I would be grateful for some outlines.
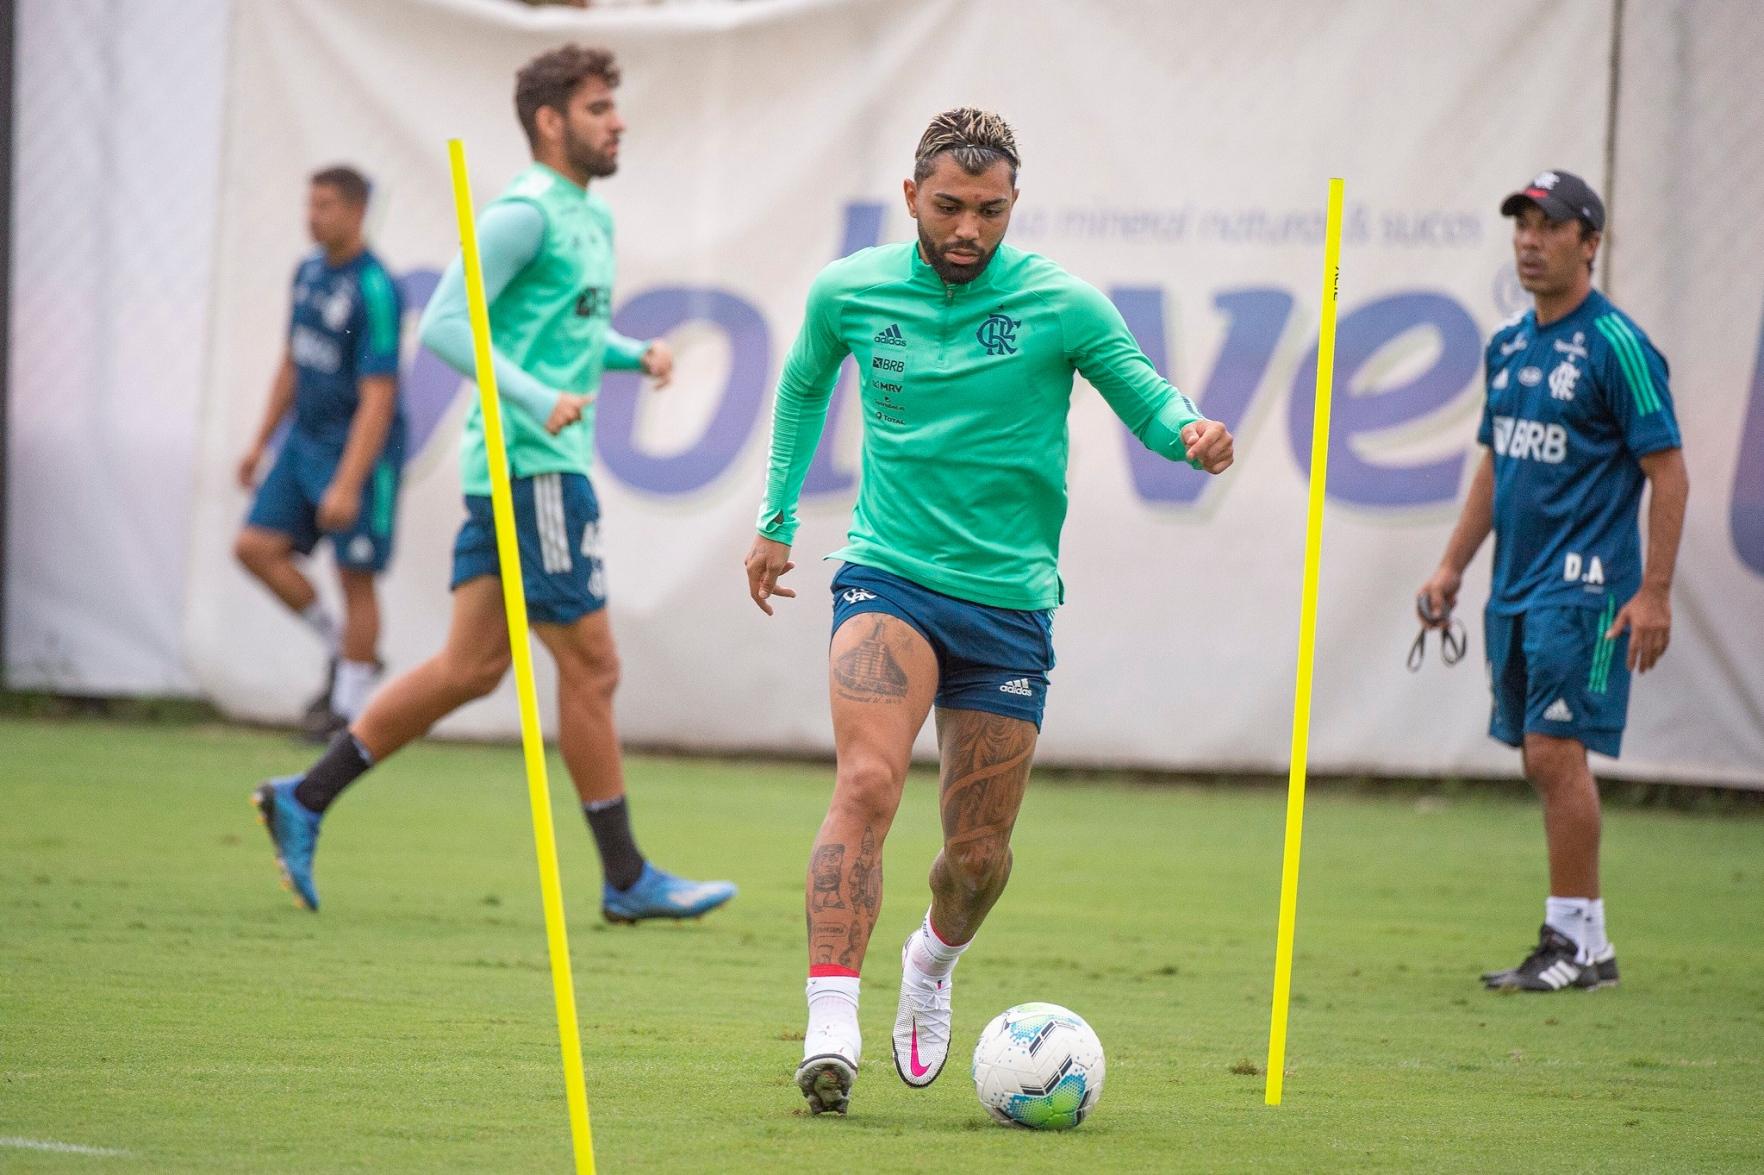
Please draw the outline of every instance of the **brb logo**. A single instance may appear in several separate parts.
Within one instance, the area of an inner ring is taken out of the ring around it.
[[[1460,443],[1407,459],[1380,448],[1380,437],[1406,434],[1436,418],[1443,433],[1466,397],[1480,396],[1486,331],[1458,300],[1435,290],[1391,290],[1341,311],[1327,492],[1331,501],[1378,511],[1423,510],[1457,502],[1475,442],[1466,428]],[[774,330],[788,343],[800,322],[770,323],[747,297],[725,288],[679,284],[643,289],[617,306],[613,325],[631,338],[657,337],[689,324],[704,324],[724,336],[728,356],[723,382],[695,435],[660,438],[639,427],[641,380],[634,373],[609,373],[600,392],[596,438],[600,468],[635,491],[664,498],[697,494],[729,477],[742,455],[764,440],[775,379]],[[1205,414],[1240,434],[1259,400],[1281,398],[1288,452],[1301,475],[1308,475],[1316,338],[1304,338],[1286,381],[1270,377],[1300,315],[1295,293],[1280,285],[1248,283],[1214,289],[1204,304],[1184,308],[1184,317],[1215,316],[1220,341],[1210,358],[1194,360],[1184,388]],[[1764,577],[1764,336],[1760,332],[1729,506],[1731,540],[1741,562]],[[1229,491],[1230,479],[1205,478],[1149,452],[1122,427],[1117,452],[1136,497],[1153,506],[1182,510]],[[408,453],[416,454],[432,441],[462,385],[461,377],[420,346],[403,373],[401,391],[409,424]],[[848,498],[857,484],[857,467],[838,442],[842,421],[850,426],[862,371],[848,363],[829,403],[828,422],[804,483],[804,498]],[[1171,372],[1170,291],[1157,285],[1118,285],[1105,290],[1156,369]],[[883,239],[885,205],[866,201],[846,205],[838,257],[875,245]],[[438,269],[403,274],[398,283],[407,314],[418,314],[438,283]],[[1428,339],[1427,359],[1394,375],[1386,375],[1388,347],[1407,336]],[[1553,445],[1544,426],[1525,421],[1525,441],[1506,436],[1528,459],[1545,460]],[[977,342],[1017,347],[1017,322],[993,335],[984,325]],[[898,348],[907,342],[897,323],[878,333],[875,343]]]
[[[985,348],[989,356],[1007,355],[1016,353],[1015,338],[1017,328],[1021,325],[1020,320],[1013,320],[999,311],[994,311],[980,326],[975,334],[977,339]]]
[[[1496,455],[1523,460],[1533,460],[1548,464],[1559,464],[1565,459],[1567,435],[1564,426],[1504,416],[1495,416],[1492,421],[1493,449]]]

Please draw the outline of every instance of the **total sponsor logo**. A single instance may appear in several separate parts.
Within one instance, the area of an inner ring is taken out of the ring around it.
[[[1566,457],[1567,430],[1561,424],[1547,423],[1506,416],[1495,416],[1493,420],[1493,447],[1496,455],[1512,459],[1537,461],[1546,464],[1560,464]]]

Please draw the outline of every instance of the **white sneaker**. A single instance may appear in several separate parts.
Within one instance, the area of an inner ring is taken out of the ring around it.
[[[901,1078],[908,1086],[923,1087],[930,1085],[941,1072],[948,1058],[952,1023],[951,993],[953,974],[942,979],[929,978],[912,965],[910,958],[911,935],[902,950],[902,977],[899,1003],[892,1038],[894,1063]]]
[[[795,1081],[805,1098],[812,1114],[818,1115],[825,1112],[846,1113],[860,1058],[860,1041],[853,1035],[839,1032],[830,1027],[811,1028],[804,1041],[804,1059],[796,1070]]]

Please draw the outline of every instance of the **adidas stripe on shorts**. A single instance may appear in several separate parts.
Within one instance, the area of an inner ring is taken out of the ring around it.
[[[1614,619],[1615,601],[1609,598],[1599,607],[1543,607],[1510,616],[1485,612],[1487,656],[1493,702],[1489,732],[1491,737],[1514,747],[1522,746],[1525,732],[1578,739],[1590,750],[1613,757],[1619,754],[1626,718],[1630,674],[1627,668],[1628,632],[1609,642],[1602,636]]]

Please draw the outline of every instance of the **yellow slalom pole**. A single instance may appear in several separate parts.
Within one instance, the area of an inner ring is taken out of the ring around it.
[[[481,404],[500,571],[518,700],[526,771],[576,1171],[590,1175],[595,1169],[581,1048],[542,733],[539,719],[507,458],[492,358],[490,329],[463,144],[452,138],[448,145]]]
[[[1344,181],[1334,177],[1329,183],[1321,312],[1317,361],[1297,671],[1290,754],[1289,781],[1275,971],[1265,1095],[1266,1104],[1276,1106],[1281,1103],[1285,1057],[1307,765],[1320,556],[1326,481]]]

